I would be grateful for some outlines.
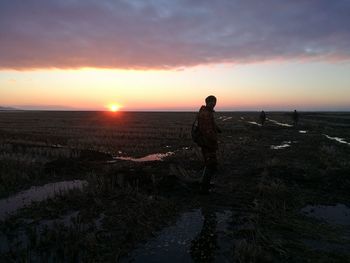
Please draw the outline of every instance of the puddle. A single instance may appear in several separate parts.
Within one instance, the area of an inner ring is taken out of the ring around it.
[[[59,144],[53,144],[52,146],[56,148],[63,148],[66,146]]]
[[[276,145],[271,145],[270,148],[274,150],[284,149],[290,147],[291,141],[284,141],[284,143],[283,141],[281,145],[280,145],[274,146]]]
[[[142,162],[157,161],[161,161],[165,158],[175,154],[174,152],[168,152],[166,153],[158,153],[145,156],[140,158],[126,157],[114,157],[114,159],[130,161],[137,162]],[[114,161],[109,161],[112,162]]]
[[[61,224],[65,226],[69,226],[72,225],[72,220],[77,219],[79,214],[79,211],[75,211],[67,214],[54,219],[49,219],[41,220],[37,226],[37,228],[40,232],[41,231],[46,228],[51,229],[57,224]],[[26,222],[29,223],[30,223],[30,221]]]
[[[307,132],[306,130],[299,130],[299,133],[304,134],[308,133]]]
[[[344,144],[350,145],[350,143],[346,141],[345,140],[344,138],[336,137],[332,137],[325,134],[323,134],[325,137],[331,140],[337,141],[338,142]]]
[[[305,239],[302,240],[302,241],[305,245],[314,250],[318,250],[326,252],[334,252],[350,254],[350,249],[349,244],[341,244],[333,243],[321,240]]]
[[[255,125],[262,126],[262,125],[256,122],[252,121],[248,121],[248,123]]]
[[[117,160],[110,160],[105,162],[108,164],[112,164],[117,163]]]
[[[0,220],[4,219],[5,217],[19,209],[29,205],[33,202],[38,201],[42,201],[51,197],[52,197],[61,192],[77,188],[81,189],[88,182],[80,180],[75,180],[71,181],[64,181],[55,183],[51,183],[41,186],[34,186],[27,190],[20,192],[17,194],[8,198],[0,200]]]
[[[326,221],[328,223],[333,224],[346,225],[350,225],[350,207],[347,206],[343,204],[339,204],[335,205],[321,205],[313,206],[309,205],[303,208],[302,208],[301,212],[308,216]]]
[[[65,215],[60,216],[59,218],[51,219],[41,220],[37,226],[37,230],[42,230],[46,228],[53,229],[55,226],[60,224],[66,226],[66,227],[73,226],[73,222],[78,220],[79,216],[80,218],[81,216],[79,211],[73,211]],[[92,222],[98,230],[102,229],[102,225],[103,221],[105,218],[105,214],[102,213],[95,219]]]
[[[4,233],[0,231],[0,253],[7,253],[10,251],[16,251],[27,247],[33,245],[31,243],[33,239],[29,236],[27,231],[28,227],[33,230],[32,235],[34,232],[37,238],[41,237],[47,230],[55,230],[59,226],[71,228],[75,228],[78,226],[80,230],[87,229],[87,228],[91,229],[91,224],[93,224],[96,230],[101,230],[105,216],[103,213],[89,223],[81,223],[81,216],[79,211],[72,211],[55,219],[46,219],[38,221],[30,219],[24,219],[25,225],[20,226],[14,230],[9,233]],[[18,242],[12,242],[15,238]]]
[[[285,127],[292,127],[294,126],[286,123],[281,123],[275,120],[274,120],[267,118],[265,119],[277,125]]]
[[[232,117],[222,116],[221,116],[217,118],[220,120],[225,121],[232,119]]]
[[[121,260],[121,262],[208,262],[212,261],[217,262],[224,262],[229,259],[233,250],[233,240],[227,237],[226,232],[229,227],[229,223],[232,217],[232,212],[228,210],[221,212],[208,211],[201,209],[195,209],[195,210],[183,213],[176,223],[172,226],[165,228],[154,237],[143,245],[137,248],[129,255]]]
[[[226,121],[232,119],[232,117],[226,117],[222,119],[222,121]]]

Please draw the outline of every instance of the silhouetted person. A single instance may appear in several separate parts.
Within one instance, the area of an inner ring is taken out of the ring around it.
[[[266,120],[266,113],[263,111],[261,111],[260,116],[260,121],[262,126],[263,126]]]
[[[297,126],[298,124],[299,118],[299,114],[295,109],[292,115],[292,117],[294,124],[294,126]]]
[[[205,166],[202,179],[201,186],[201,193],[209,193],[210,183],[211,179],[217,170],[217,159],[216,152],[218,148],[217,133],[221,132],[215,123],[214,118],[214,108],[216,105],[217,100],[216,97],[211,95],[205,99],[206,105],[201,107],[198,114],[198,126],[200,134],[201,139],[199,145],[201,147]]]

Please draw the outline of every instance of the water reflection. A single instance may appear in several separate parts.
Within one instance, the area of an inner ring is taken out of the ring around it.
[[[287,148],[291,146],[290,143],[291,145],[291,141],[285,141],[280,145],[278,145],[274,146],[276,145],[271,145],[270,148],[274,150],[277,150]]]
[[[252,121],[248,121],[248,123],[255,125],[262,126],[262,125],[256,122]]]
[[[222,119],[222,121],[226,121],[232,119],[232,117],[226,117]]]
[[[309,205],[305,207],[300,211],[308,216],[323,220],[331,224],[333,224],[350,225],[350,207],[347,206],[343,204],[338,204],[334,205],[317,205],[313,206]]]
[[[75,180],[71,181],[64,181],[55,183],[51,183],[41,186],[34,186],[27,190],[20,192],[17,194],[8,198],[0,200],[0,220],[5,219],[9,214],[13,213],[17,210],[31,204],[33,202],[38,201],[42,201],[58,194],[65,191],[77,188],[81,188],[88,183],[82,180]]]
[[[277,125],[287,127],[292,127],[294,126],[286,123],[282,123],[272,119],[267,118],[267,120]]]
[[[347,142],[347,140],[346,142],[344,138],[336,137],[332,137],[328,135],[324,134],[323,134],[325,137],[331,140],[337,141],[338,142],[344,144],[350,145],[350,143]]]
[[[200,233],[198,235],[191,243],[190,253],[194,262],[213,262],[215,258],[215,253],[218,248],[218,243],[217,239],[218,239],[216,231],[217,223],[217,218],[216,213],[206,208],[202,208],[202,214],[204,218],[203,226]]]
[[[157,161],[161,161],[165,158],[175,154],[174,152],[168,152],[166,153],[161,153],[151,154],[140,158],[126,157],[114,157],[114,159],[130,161],[137,162],[142,162]]]
[[[165,228],[161,231],[153,238],[133,251],[131,253],[128,257],[121,259],[121,262],[187,262],[192,262],[190,254],[189,254],[191,242],[200,231],[203,223],[202,215],[200,209],[196,209],[194,210],[183,213],[176,223],[173,225]]]
[[[333,253],[345,253],[349,254],[350,249],[350,245],[348,244],[341,244],[333,242],[329,242],[325,240],[316,239],[318,240],[312,239],[302,239],[302,242],[312,250],[321,251]]]
[[[230,257],[233,246],[233,239],[228,237],[226,233],[229,227],[229,222],[232,216],[232,212],[228,210],[224,210],[221,212],[203,206],[201,209],[197,209],[183,213],[177,222],[173,225],[165,228],[143,245],[132,251],[130,255],[122,259],[121,262],[225,262]]]

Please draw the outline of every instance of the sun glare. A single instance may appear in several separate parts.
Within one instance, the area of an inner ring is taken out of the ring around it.
[[[117,112],[120,108],[120,106],[116,104],[113,104],[109,106],[110,111],[115,112]]]

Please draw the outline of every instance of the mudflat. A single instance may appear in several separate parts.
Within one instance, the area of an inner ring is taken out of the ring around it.
[[[267,120],[264,126],[259,125],[259,112],[216,112],[215,118],[222,131],[219,137],[219,167],[210,195],[199,195],[199,183],[203,166],[199,148],[191,141],[190,130],[196,113],[190,112],[79,112],[5,111],[0,114],[0,254],[5,261],[26,261],[129,262],[162,262],[165,258],[169,262],[343,262],[350,261],[350,140],[350,112],[301,112],[298,126],[293,125],[291,112],[267,112]]]

